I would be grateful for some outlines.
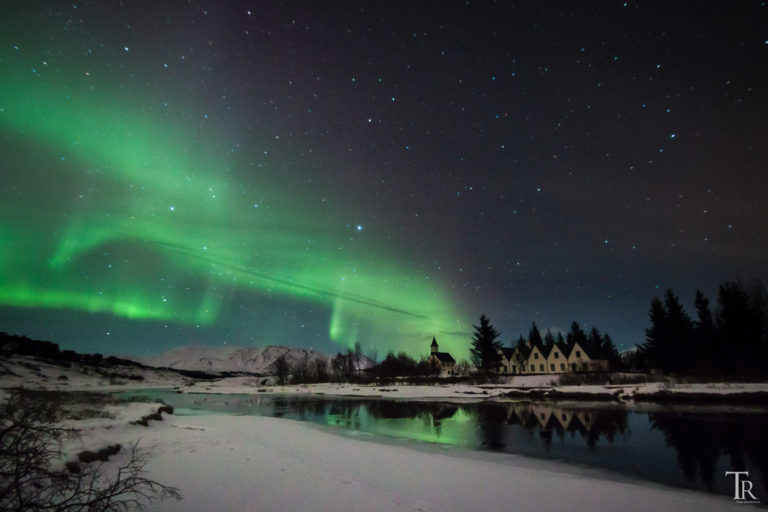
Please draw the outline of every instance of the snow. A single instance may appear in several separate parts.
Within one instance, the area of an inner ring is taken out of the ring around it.
[[[317,359],[328,360],[328,356],[310,349],[296,348],[281,346],[268,346],[262,349],[253,347],[243,348],[234,347],[186,346],[146,358],[143,362],[151,366],[190,370],[214,372],[246,372],[258,374],[271,374],[270,367],[278,357],[285,355],[289,364],[294,365],[306,356],[311,364]]]
[[[304,385],[264,386],[259,385],[262,379],[253,377],[238,377],[226,378],[211,382],[199,382],[190,386],[182,386],[181,391],[187,393],[246,394],[268,393],[283,394],[307,394],[405,399],[500,399],[511,392],[518,399],[535,392],[530,398],[540,399],[549,395],[555,398],[568,398],[568,394],[575,394],[585,398],[621,397],[624,403],[631,404],[635,400],[652,396],[659,391],[674,394],[706,394],[721,398],[731,394],[756,393],[768,393],[768,383],[728,383],[684,384],[650,383],[619,385],[587,385],[551,386],[552,376],[541,375],[526,377],[516,377],[510,383],[474,385],[466,384],[408,385],[404,384],[384,385],[373,384],[365,385],[330,383]]]
[[[516,455],[472,451],[404,440],[383,440],[375,436],[278,418],[216,414],[197,416],[163,415],[163,421],[151,421],[148,428],[128,423],[156,409],[159,404],[133,403],[106,407],[111,416],[64,423],[81,430],[81,438],[65,447],[72,460],[82,449],[96,450],[109,444],[119,443],[126,448],[134,443],[149,453],[148,477],[180,489],[184,501],[166,501],[151,505],[150,511],[191,511],[230,510],[264,512],[294,510],[331,511],[471,511],[611,511],[681,510],[716,511],[740,506],[725,496],[637,481],[606,471]],[[125,449],[106,465],[115,465],[126,457]]]
[[[25,356],[14,356],[0,359],[0,389],[19,388],[56,390],[65,391],[118,391],[128,389],[138,389],[172,387],[188,384],[193,381],[176,373],[160,369],[142,368],[131,366],[116,366],[100,368],[105,372],[120,375],[113,378],[100,374],[92,367],[75,363],[70,366],[57,365],[37,358]],[[137,377],[136,379],[127,378],[128,374]]]
[[[71,460],[82,450],[94,450],[117,443],[127,448],[136,442],[151,455],[147,467],[150,477],[181,490],[184,502],[167,501],[152,506],[149,510],[166,511],[250,510],[377,511],[449,510],[518,511],[564,510],[569,511],[722,510],[739,506],[727,497],[637,481],[606,471],[516,455],[473,451],[403,440],[383,439],[367,434],[275,418],[252,416],[233,416],[215,413],[198,416],[163,415],[163,421],[150,421],[148,428],[129,423],[155,411],[160,404],[131,403],[106,406],[104,415],[82,420],[67,420],[64,425],[80,429],[81,437],[64,446]],[[186,392],[231,393],[235,394],[274,393],[374,396],[403,399],[473,400],[496,398],[511,390],[549,389],[551,376],[532,376],[497,385],[367,386],[348,384],[319,384],[307,386],[259,387],[255,377],[238,377],[186,385],[191,381],[153,370],[145,370],[145,381],[116,385],[81,368],[64,368],[35,361],[30,369],[29,360],[20,358],[2,361],[17,376],[2,375],[0,389],[21,385],[46,389],[123,390],[129,387],[181,387]],[[574,389],[582,393],[671,391],[720,394],[766,391],[767,384],[665,384],[654,383],[622,386],[567,386],[558,390]],[[125,449],[109,465],[126,458]]]
[[[574,511],[723,510],[731,505],[729,498],[622,479],[608,473],[512,455],[474,454],[470,456],[457,449],[416,450],[406,445],[383,444],[338,435],[307,424],[270,417],[208,415],[204,416],[171,417],[144,432],[142,444],[152,449],[153,457],[148,466],[150,476],[166,484],[179,487],[184,496],[183,502],[163,502],[151,508],[158,511],[254,510],[263,511],[309,510],[318,511],[391,511],[438,510],[529,511],[552,510]]]

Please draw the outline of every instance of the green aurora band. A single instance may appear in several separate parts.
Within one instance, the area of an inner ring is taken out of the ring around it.
[[[328,338],[343,348],[375,332],[379,353],[391,349],[424,354],[432,335],[438,336],[441,346],[463,357],[467,346],[467,324],[450,300],[446,287],[414,270],[415,265],[393,255],[393,251],[330,219],[319,199],[281,184],[277,168],[261,173],[262,186],[236,179],[238,162],[222,148],[229,146],[145,106],[149,101],[104,92],[39,72],[5,65],[0,80],[0,146],[14,151],[5,158],[0,227],[0,304],[13,307],[69,309],[114,315],[137,320],[152,319],[191,325],[213,325],[226,319],[234,291],[250,293],[257,308],[258,297],[272,296],[318,304],[328,312]]]

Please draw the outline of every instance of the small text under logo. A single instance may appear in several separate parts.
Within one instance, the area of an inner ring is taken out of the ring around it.
[[[733,499],[742,503],[759,503],[759,501],[753,493],[752,491],[753,487],[753,483],[748,479],[749,473],[748,471],[728,471],[724,473],[726,477],[731,475],[735,475],[734,482],[734,495]]]

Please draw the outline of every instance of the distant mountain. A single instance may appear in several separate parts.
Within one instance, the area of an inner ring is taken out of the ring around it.
[[[294,348],[282,346],[268,346],[264,348],[202,347],[196,346],[188,346],[174,349],[161,354],[143,359],[144,363],[151,366],[181,370],[187,370],[211,372],[245,372],[264,375],[274,374],[272,364],[280,355],[285,355],[291,367],[307,356],[312,365],[315,359],[330,360],[329,356],[317,351],[300,348]]]

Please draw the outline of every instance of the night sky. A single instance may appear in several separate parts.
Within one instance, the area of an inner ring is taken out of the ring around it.
[[[434,334],[443,349],[466,358],[473,324],[485,312],[509,345],[535,321],[539,327],[566,330],[573,320],[608,332],[621,350],[643,341],[650,299],[672,287],[690,308],[696,287],[713,299],[718,284],[727,279],[767,278],[768,258],[768,5],[764,2],[279,2],[22,2],[3,2],[0,14],[0,149],[3,157],[0,199],[0,330],[51,340],[78,351],[138,355],[190,344],[250,346],[282,344],[335,352],[357,341],[382,356],[390,349],[425,355]]]

